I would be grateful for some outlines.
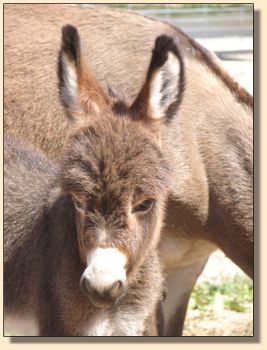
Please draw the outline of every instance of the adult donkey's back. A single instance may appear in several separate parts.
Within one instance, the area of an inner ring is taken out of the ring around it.
[[[120,87],[115,95],[119,96],[122,91],[133,101],[143,82],[152,47],[156,36],[163,33],[171,36],[179,47],[185,60],[186,86],[179,114],[170,118],[162,133],[162,149],[166,152],[175,172],[175,179],[169,199],[161,243],[161,252],[164,259],[168,291],[163,307],[163,319],[160,332],[167,335],[181,334],[188,301],[191,291],[211,252],[218,247],[249,276],[253,276],[253,234],[252,203],[253,191],[252,174],[253,139],[252,97],[225,72],[216,57],[179,30],[165,23],[129,13],[102,8],[84,9],[62,6],[5,5],[5,132],[17,134],[45,150],[50,157],[60,159],[60,155],[68,130],[57,98],[55,69],[60,26],[69,22],[77,26],[84,40],[83,49],[104,88],[112,81],[114,91]]]

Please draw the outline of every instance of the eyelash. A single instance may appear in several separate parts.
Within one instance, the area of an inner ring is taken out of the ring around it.
[[[73,202],[76,209],[81,211],[81,209],[82,211],[84,207],[83,207],[82,203],[73,196],[72,195]]]
[[[137,215],[144,215],[148,214],[153,207],[154,205],[155,200],[153,199],[147,199],[133,208],[132,213],[134,213]],[[72,196],[73,202],[76,209],[76,210],[80,211],[84,209],[84,207],[83,205],[76,197]]]
[[[147,199],[135,207],[133,208],[132,213],[136,213],[138,215],[145,215],[153,208],[155,200],[153,199]]]

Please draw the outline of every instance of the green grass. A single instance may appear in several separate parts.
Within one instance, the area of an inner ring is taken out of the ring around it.
[[[226,309],[238,312],[250,312],[253,308],[253,284],[251,280],[245,277],[237,275],[224,281],[223,281],[221,285],[215,285],[208,282],[204,282],[201,284],[195,287],[191,295],[189,305],[189,309],[197,309],[201,311],[209,312],[218,311],[216,310]]]

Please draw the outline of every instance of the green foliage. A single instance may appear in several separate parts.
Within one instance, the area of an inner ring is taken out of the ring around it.
[[[158,4],[130,4],[122,3],[120,4],[106,4],[106,6],[117,8],[127,9],[134,10],[142,10],[159,9],[157,10],[164,9],[177,9],[181,8],[192,9],[207,8],[216,9],[220,10],[220,8],[238,8],[246,10],[247,9],[248,10],[252,9],[252,4],[219,4],[221,3],[215,4],[208,4],[210,3],[200,4],[196,3],[196,4],[163,4],[164,3]]]
[[[203,311],[215,311],[219,309],[226,309],[239,312],[247,312],[251,310],[253,306],[253,284],[251,280],[247,278],[237,275],[232,278],[228,278],[219,285],[212,284],[208,282],[204,282],[201,284],[195,287],[191,295],[189,304],[189,308],[193,309],[197,309]]]
[[[145,9],[152,8],[203,8],[203,7],[207,8],[212,8],[233,7],[247,7],[251,4],[237,4],[239,3],[233,4],[228,3],[222,4],[221,3],[215,4],[211,4],[207,3],[203,4],[199,3],[193,4],[195,3],[173,4],[166,4],[162,3],[158,4],[152,4],[146,3],[148,4],[128,3],[118,3],[114,4],[110,4],[109,6],[119,8],[119,7],[124,8],[130,8],[128,7],[135,8],[147,8]]]

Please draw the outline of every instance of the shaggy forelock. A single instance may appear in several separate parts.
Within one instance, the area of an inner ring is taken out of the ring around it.
[[[64,162],[63,172],[61,178],[63,189],[70,191],[88,191],[91,195],[96,192],[117,192],[130,191],[134,192],[137,187],[139,191],[153,194],[165,190],[169,181],[169,166],[152,135],[137,123],[130,120],[126,117],[109,116],[109,117],[90,125],[84,127],[70,137]]]

